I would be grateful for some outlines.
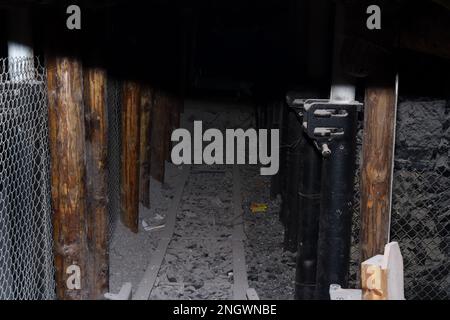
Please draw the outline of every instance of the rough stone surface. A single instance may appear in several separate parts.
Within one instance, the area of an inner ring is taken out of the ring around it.
[[[410,159],[415,161],[420,160],[432,160],[444,134],[445,123],[449,120],[446,111],[447,103],[445,100],[431,101],[425,99],[415,100],[416,101],[406,100],[398,103],[396,140],[396,156],[401,159]]]

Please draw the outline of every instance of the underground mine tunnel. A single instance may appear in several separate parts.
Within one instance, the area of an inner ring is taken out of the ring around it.
[[[311,0],[223,1],[115,0],[87,1],[18,0],[0,3],[0,299],[13,300],[391,300],[447,300],[450,295],[449,225],[450,213],[450,2],[446,0],[398,1]]]

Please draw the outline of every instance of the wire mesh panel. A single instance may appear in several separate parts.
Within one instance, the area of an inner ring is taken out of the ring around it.
[[[408,299],[446,299],[450,298],[449,228],[450,208],[450,178],[444,176],[442,170],[435,167],[433,163],[423,163],[423,167],[418,167],[418,164],[400,160],[395,163],[395,178],[391,231],[393,241],[398,241],[401,247],[404,260],[405,276],[405,294]]]
[[[0,229],[0,299],[53,299],[55,295],[52,243],[49,162],[46,73],[38,58],[19,58],[13,59],[1,58],[0,63]]]
[[[450,299],[450,165],[449,160],[450,152],[449,103],[443,100],[437,101],[421,99],[403,101],[398,107],[393,185],[391,223],[391,241],[397,241],[401,248],[404,261],[405,285],[405,295],[407,299]],[[360,257],[359,235],[360,223],[359,172],[355,184],[355,196],[352,232],[352,246],[349,277],[351,287],[359,287]]]
[[[396,149],[393,190],[393,202],[391,222],[391,240],[399,242],[404,259],[405,281],[405,294],[407,299],[450,299],[450,179],[449,146],[450,142],[449,129],[449,104],[443,100],[437,101],[421,99],[412,101],[405,101],[399,104],[398,111]]]
[[[358,131],[356,151],[356,163],[355,182],[354,187],[353,210],[352,222],[351,237],[350,265],[349,272],[349,288],[360,288],[360,241],[360,226],[361,220],[360,209],[361,205],[360,196],[360,170],[362,154],[362,140],[363,132],[360,122],[360,127]]]
[[[109,217],[109,233],[110,239],[119,217],[120,207],[120,170],[121,166],[120,162],[121,152],[121,81],[113,78],[108,78],[108,93],[107,97],[108,119],[108,185],[109,201],[108,205]]]

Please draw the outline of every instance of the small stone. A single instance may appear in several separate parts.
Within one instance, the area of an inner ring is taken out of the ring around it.
[[[191,293],[195,291],[195,289],[192,285],[188,285],[190,286],[185,287],[185,291],[188,293]]]
[[[258,275],[253,274],[249,274],[248,277],[249,280],[254,281],[258,281]]]
[[[203,287],[204,286],[204,282],[201,280],[199,279],[195,281],[192,284],[192,285],[195,289],[199,289]]]

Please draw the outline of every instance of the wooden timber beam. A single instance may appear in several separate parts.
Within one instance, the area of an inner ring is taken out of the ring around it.
[[[364,127],[361,173],[361,261],[382,253],[389,239],[389,231],[391,203],[391,196],[393,165],[395,132],[397,93],[396,77],[394,73],[387,72],[382,74],[374,75],[367,80],[365,98]]]
[[[363,40],[381,48],[386,51],[393,51],[396,49],[404,49],[436,56],[443,58],[450,59],[450,11],[443,8],[450,4],[449,0],[423,1],[419,2],[405,1],[388,1],[351,0],[345,2],[347,14],[346,29],[347,35],[363,39]],[[367,17],[366,8],[372,4],[379,4],[381,11],[381,30],[368,30],[366,26]],[[364,55],[357,59],[365,59]]]
[[[170,138],[169,134],[170,124],[170,118],[167,94],[162,91],[155,92],[155,94],[152,117],[152,131],[151,135],[152,139],[151,148],[151,164],[150,168],[152,177],[160,182],[164,181],[165,160],[167,159]]]
[[[447,9],[448,10],[450,10],[450,1],[448,0],[431,0],[434,2]]]
[[[49,141],[51,156],[51,185],[53,220],[54,255],[55,263],[56,291],[58,299],[70,300],[75,299],[85,299],[89,297],[88,261],[89,257],[88,251],[86,222],[87,216],[86,193],[85,182],[86,178],[85,159],[85,132],[83,94],[83,78],[81,62],[75,58],[47,56],[48,89],[49,109]]]
[[[133,232],[138,233],[139,206],[139,165],[140,133],[140,112],[141,108],[140,99],[140,85],[132,81],[125,81],[123,85],[122,124],[122,144],[121,167],[121,219],[123,224]]]
[[[423,53],[437,56],[443,58],[450,59],[450,11],[444,9],[438,6],[433,6],[433,7],[422,9],[419,7],[412,13],[404,17],[400,23],[397,46],[401,48],[412,50]]]
[[[152,90],[149,86],[145,86],[142,90],[141,95],[141,102],[140,100],[141,108],[140,135],[140,201],[145,207],[150,208],[150,152],[151,130],[151,111],[153,103]]]
[[[183,107],[182,100],[179,95],[170,95],[169,98],[169,105],[170,115],[169,113],[170,121],[170,125],[168,129],[166,140],[169,147],[167,148],[166,149],[166,160],[171,161],[171,150],[170,146],[172,146],[171,137],[172,131],[180,127],[180,120],[181,110]]]
[[[170,152],[171,148],[171,140],[170,142],[171,133],[175,126],[176,118],[176,113],[177,115],[176,109],[177,107],[175,102],[174,95],[170,93],[166,93],[164,101],[165,101],[165,116],[167,119],[164,138],[165,143],[164,150],[164,159],[169,162],[171,158]]]
[[[52,34],[52,37],[44,37],[43,44],[46,53],[47,79],[49,111],[49,141],[51,156],[51,184],[53,219],[55,276],[56,280],[56,291],[58,299],[102,299],[109,286],[108,227],[107,194],[107,174],[106,165],[107,153],[106,74],[105,70],[97,67],[87,67],[87,60],[101,61],[102,57],[99,33],[90,34],[87,38],[79,32],[72,32],[64,28],[56,28],[67,17],[55,8],[49,8],[48,16],[54,16],[55,20],[49,19],[45,20],[44,27],[47,35]],[[80,45],[83,41],[90,43],[91,51],[83,53]],[[55,32],[59,41],[54,42]]]
[[[90,297],[93,299],[102,299],[105,293],[109,291],[109,263],[108,226],[108,214],[107,205],[108,201],[107,184],[107,153],[108,148],[107,133],[107,106],[106,102],[107,82],[106,70],[99,68],[88,68],[84,73],[85,130],[86,144],[86,180],[88,217],[87,215],[88,245],[91,253],[89,269],[91,273],[90,279]]]

